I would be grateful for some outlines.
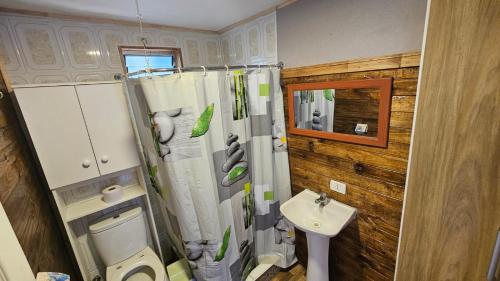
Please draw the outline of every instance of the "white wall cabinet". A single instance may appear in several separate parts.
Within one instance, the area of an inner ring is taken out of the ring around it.
[[[121,83],[110,83],[19,87],[15,88],[15,95],[50,189],[57,188],[126,169],[140,165],[133,132]]]

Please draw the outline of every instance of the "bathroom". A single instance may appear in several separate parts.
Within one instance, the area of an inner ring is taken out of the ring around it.
[[[495,0],[476,1],[408,0],[217,0],[213,1],[143,0],[0,0],[0,281],[135,281],[209,281],[446,280],[500,280],[500,67],[500,2]]]

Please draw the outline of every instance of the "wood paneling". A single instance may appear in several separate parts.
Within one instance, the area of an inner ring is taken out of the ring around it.
[[[70,256],[66,249],[46,193],[37,175],[33,159],[21,130],[14,111],[0,67],[0,90],[6,95],[0,101],[0,200],[4,208],[34,273],[42,271],[55,271],[67,273],[71,275],[72,280],[78,280],[71,262]]]
[[[330,63],[322,64],[318,65],[284,69],[281,74],[282,78],[287,78],[304,77],[322,75],[337,74],[376,70],[395,69],[419,66],[420,56],[419,52],[414,53],[409,53],[378,57]],[[356,79],[369,77],[369,73],[363,73],[362,76]]]
[[[431,1],[419,96],[414,135],[403,224],[397,275],[397,281],[428,280],[486,280],[486,274],[500,222],[500,32],[500,0],[471,1],[458,0],[454,1]]]
[[[307,67],[296,70],[283,70],[282,82],[284,90],[288,84],[306,82],[338,81],[375,78],[393,78],[393,86],[388,148],[380,148],[294,135],[288,135],[289,154],[293,193],[295,194],[306,188],[319,192],[323,191],[336,200],[350,205],[358,209],[358,219],[332,240],[330,258],[331,279],[337,280],[392,280],[394,275],[407,165],[418,75],[418,53],[400,55]],[[307,247],[305,235],[298,230],[296,251],[302,265],[307,265]],[[332,178],[347,183],[347,194],[343,195],[329,190],[329,182]],[[347,69],[357,69],[362,71],[351,72]],[[287,103],[284,112],[288,112]]]

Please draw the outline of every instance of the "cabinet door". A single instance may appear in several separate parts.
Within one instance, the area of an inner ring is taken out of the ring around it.
[[[20,88],[15,90],[15,95],[28,129],[32,141],[50,188],[52,189],[100,176],[99,173],[76,93],[73,86],[54,87]]]
[[[97,161],[101,175],[107,174],[133,167],[140,165],[139,164],[138,152],[133,131],[126,100],[121,83],[111,83],[107,84],[81,85],[76,86],[76,89]]]

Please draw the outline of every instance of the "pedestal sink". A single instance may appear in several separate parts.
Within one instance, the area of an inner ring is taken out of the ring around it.
[[[314,201],[320,197],[320,195],[310,190],[306,189],[281,205],[280,210],[285,217],[299,229],[305,232],[307,237],[308,254],[307,277],[307,281],[329,281],[328,270],[328,262],[329,244],[330,238],[335,236],[356,217],[356,209],[349,206],[333,200],[329,200],[329,202],[322,207]]]

